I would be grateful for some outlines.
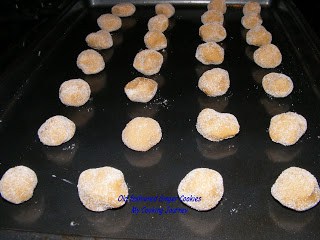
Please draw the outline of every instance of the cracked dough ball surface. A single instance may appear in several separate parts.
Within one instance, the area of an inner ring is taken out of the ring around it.
[[[224,17],[222,13],[214,10],[211,10],[207,11],[203,14],[202,14],[201,18],[201,22],[204,24],[209,23],[214,23],[212,22],[218,23],[222,25],[224,21]]]
[[[224,14],[225,12],[226,14],[227,7],[225,1],[226,0],[211,0],[207,6],[208,10],[215,10]]]
[[[291,78],[284,74],[276,73],[272,72],[264,76],[262,80],[262,86],[266,93],[274,97],[280,98],[288,96],[292,91],[293,89],[293,83],[291,79]]]
[[[72,79],[62,83],[59,90],[59,97],[62,103],[68,106],[74,106],[78,107],[83,105],[89,100],[91,92],[89,84],[85,81],[81,79]]]
[[[131,16],[135,13],[136,9],[136,7],[131,3],[127,2],[125,3],[119,3],[113,6],[111,10],[112,14],[117,16],[120,17],[127,17]]]
[[[224,60],[224,49],[216,43],[214,42],[207,42],[209,43],[204,43],[199,45],[197,48],[195,57],[198,60],[202,63],[206,65],[214,64],[215,65],[221,64]]]
[[[250,1],[246,3],[243,8],[243,13],[244,15],[253,14],[253,13],[256,14],[260,14],[261,10],[261,7],[259,3],[258,2]]]
[[[270,32],[265,29],[262,25],[259,25],[249,30],[246,35],[246,40],[247,44],[260,47],[260,46],[268,44],[270,44],[272,40],[272,36]]]
[[[175,13],[175,9],[173,5],[169,3],[158,3],[160,4],[156,4],[155,9],[157,15],[162,14],[166,16],[167,18],[171,18]]]
[[[199,80],[198,85],[199,89],[204,92],[207,96],[213,97],[220,96],[225,94],[229,88],[230,84],[229,75],[227,71],[223,69],[219,68],[214,68],[203,73]]]
[[[115,15],[111,14],[103,14],[97,19],[97,23],[99,27],[103,30],[107,30],[108,32],[112,32],[117,30],[121,28],[122,24],[121,18]]]
[[[105,67],[105,63],[103,58],[97,51],[90,49],[86,50],[85,50],[80,53],[77,59],[77,65],[83,72],[84,73],[88,75],[93,74],[95,74],[101,72]]]
[[[249,29],[251,29],[257,26],[262,24],[263,21],[262,20],[261,16],[258,14],[254,14],[254,13],[252,14],[244,15],[241,19],[241,24],[242,24],[244,28]]]
[[[199,29],[199,34],[203,41],[206,42],[220,42],[224,40],[226,38],[227,34],[225,29],[221,24],[217,23],[209,23],[202,25]]]
[[[131,101],[136,102],[140,102],[144,103],[148,102],[155,96],[158,86],[157,82],[154,81],[154,80],[142,77],[138,77],[126,84],[124,90],[127,96]]]
[[[163,14],[159,14],[149,19],[148,24],[148,30],[151,31],[158,31],[163,32],[168,28],[169,24],[169,19]]]
[[[148,49],[147,50],[143,50],[138,53],[137,54],[134,59],[133,66],[136,70],[143,74],[148,76],[153,75],[159,72],[163,63],[163,55],[158,52],[154,50]]]
[[[157,51],[163,49],[167,47],[167,40],[165,36],[162,32],[156,31],[148,31],[144,37],[144,40],[145,44],[148,49],[152,49]]]
[[[107,49],[113,46],[113,40],[111,35],[108,31],[104,30],[99,30],[99,31],[88,34],[85,40],[87,43],[89,47],[99,50],[103,49]]]
[[[260,47],[254,52],[253,57],[256,64],[263,68],[274,68],[280,65],[282,61],[282,56],[280,51],[277,46],[276,46],[273,44],[267,44]]]

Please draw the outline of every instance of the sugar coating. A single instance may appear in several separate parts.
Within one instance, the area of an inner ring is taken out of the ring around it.
[[[178,187],[177,191],[181,201],[188,206],[198,211],[206,211],[211,209],[215,207],[219,202],[222,198],[224,191],[223,179],[219,172],[208,168],[198,168],[189,172],[181,181]],[[195,198],[199,198],[201,197],[200,201],[182,201],[186,198],[192,196]]]
[[[121,28],[122,24],[121,18],[115,15],[111,14],[103,14],[97,19],[97,23],[99,27],[103,30],[107,30],[108,32],[112,32],[117,30]]]
[[[144,37],[144,42],[146,46],[148,49],[152,49],[157,51],[163,49],[167,47],[167,40],[165,36],[162,32],[156,31],[148,31]]]
[[[158,31],[163,32],[167,29],[169,25],[169,21],[167,17],[163,14],[159,14],[149,19],[148,24],[148,30],[151,31]]]
[[[205,138],[211,141],[217,142],[226,139],[233,137],[240,132],[240,127],[236,117],[234,115],[227,113],[221,113],[209,108],[205,108],[198,114],[196,126],[198,132]]]
[[[155,9],[155,11],[157,15],[162,14],[166,16],[167,18],[171,18],[175,13],[175,9],[173,5],[169,3],[158,3],[160,4],[156,4]]]
[[[274,68],[280,65],[282,61],[282,56],[280,51],[277,46],[276,46],[273,44],[267,44],[260,47],[254,52],[253,57],[256,64],[263,68]]]
[[[90,49],[89,49],[81,52],[78,56],[77,61],[77,65],[83,72],[84,73],[89,75],[90,74],[95,74],[101,72],[105,67],[105,63],[103,58],[97,51]]]
[[[117,16],[120,17],[127,17],[131,16],[135,13],[136,9],[136,8],[132,3],[126,2],[124,3],[119,3],[113,6],[111,9],[112,14]]]
[[[148,49],[147,50],[143,50],[138,53],[135,57],[134,59],[133,66],[136,70],[147,76],[155,74],[159,72],[161,67],[163,63],[163,56],[158,52],[154,50]]]
[[[124,90],[127,96],[131,101],[136,102],[140,102],[144,103],[148,102],[155,96],[158,86],[157,82],[154,81],[154,80],[142,77],[138,77],[126,84]]]
[[[199,34],[203,41],[206,42],[218,42],[222,41],[226,38],[227,34],[225,29],[221,24],[214,22],[210,23],[209,23],[202,25],[199,29]]]
[[[273,185],[271,189],[271,193],[273,197],[277,200],[284,206],[297,211],[304,211],[309,209],[317,205],[320,199],[320,191],[318,183],[316,178],[308,171],[304,169],[297,167],[290,167],[282,172],[277,179]]]
[[[224,60],[224,49],[216,43],[214,42],[207,42],[209,43],[204,43],[199,45],[197,48],[195,56],[197,60],[206,65],[214,64],[215,65],[221,64]]]
[[[0,192],[2,197],[8,201],[15,204],[19,204],[23,202],[28,201],[33,195],[34,190],[38,182],[37,176],[35,172],[31,169],[27,167],[21,165],[8,169],[2,177],[0,181]]]
[[[40,140],[44,145],[51,146],[57,146],[68,141],[74,136],[76,128],[75,124],[72,121],[65,117],[60,115],[56,115],[46,120],[40,127],[38,131],[38,136]]]
[[[294,112],[285,112],[287,113],[278,114],[271,118],[269,129],[269,135],[273,142],[279,143],[285,146],[289,146],[295,144],[302,136],[306,131],[307,129],[307,122],[305,118],[301,115],[298,114]]]
[[[213,23],[213,22],[221,24],[223,24],[224,20],[224,17],[222,13],[218,11],[214,10],[208,10],[210,11],[206,11],[203,15],[202,13],[201,20],[201,22],[204,24],[209,23]]]
[[[215,10],[224,14],[226,11],[227,7],[225,1],[226,0],[211,0],[207,6],[208,10]]]
[[[59,97],[62,103],[68,106],[74,106],[78,107],[83,105],[89,100],[91,92],[89,84],[85,81],[81,79],[72,79],[62,83],[59,89]]]
[[[288,75],[273,72],[264,76],[262,80],[262,86],[266,93],[274,97],[280,98],[281,97],[285,97],[287,96],[292,92],[293,88],[293,83],[290,77],[286,76]]]
[[[259,47],[263,45],[270,44],[272,40],[272,34],[268,31],[261,25],[258,25],[248,31],[246,35],[246,41],[249,45],[258,46],[260,46]]]
[[[250,1],[246,3],[243,7],[243,13],[244,15],[253,14],[253,13],[256,14],[260,14],[261,10],[261,7],[259,3],[258,2]]]
[[[151,118],[143,117],[136,117],[129,122],[126,126],[122,132],[122,140],[125,145],[129,148],[136,151],[140,151],[144,152],[147,151],[158,143],[159,143],[162,137],[162,133],[161,128],[157,121]]]
[[[241,24],[242,24],[244,28],[249,29],[251,29],[257,26],[262,24],[262,21],[263,23],[261,16],[259,14],[251,13],[253,14],[244,15],[241,19]]]
[[[91,33],[85,38],[85,40],[87,43],[89,47],[99,50],[103,49],[107,49],[113,46],[113,40],[111,34],[106,30],[99,30],[99,31]]]
[[[229,88],[230,84],[229,75],[227,71],[223,69],[219,68],[214,68],[203,73],[199,80],[198,85],[199,89],[204,92],[207,96],[213,97],[220,96],[226,93]]]
[[[118,208],[124,205],[126,201],[118,201],[119,195],[128,196],[128,188],[125,181],[123,173],[119,170],[115,168],[106,166],[106,167],[88,169],[82,172],[79,177],[77,186],[78,190],[79,197],[83,205],[89,210],[99,212],[114,208]]]

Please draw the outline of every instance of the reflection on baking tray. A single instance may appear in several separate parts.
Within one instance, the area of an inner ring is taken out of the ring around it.
[[[301,150],[301,146],[293,145],[295,146],[286,147],[275,143],[266,148],[266,154],[269,160],[270,160],[273,162],[280,163],[285,162],[289,162],[293,160],[300,154]]]
[[[262,80],[264,76],[272,72],[273,72],[273,70],[260,68],[260,67],[255,66],[255,67],[252,71],[252,76],[255,82],[259,84],[262,84]]]
[[[120,32],[115,32],[117,33],[112,33],[113,45],[115,47],[116,47],[120,46],[123,42],[123,34]]]
[[[163,152],[162,148],[157,146],[158,147],[155,147],[146,152],[140,152],[134,151],[128,148],[125,149],[124,154],[124,155],[127,160],[132,166],[139,167],[150,167],[155,165],[159,163],[163,154]]]
[[[291,103],[290,105],[290,101],[291,102],[290,98],[283,99],[281,100],[269,97],[266,95],[267,96],[263,96],[260,98],[260,102],[264,107],[267,113],[271,116],[272,116],[289,111]]]
[[[75,108],[71,107],[66,107],[63,111],[63,115],[71,120],[75,123],[76,127],[78,127],[80,128],[85,126],[90,120],[94,115],[95,111],[94,107],[92,103],[92,100],[88,100],[90,101],[88,102],[83,106]]]
[[[162,87],[165,83],[165,79],[164,76],[161,75],[161,74],[158,74],[154,75],[149,77],[149,78],[157,82],[158,84],[158,89]]]
[[[253,57],[254,51],[258,48],[249,45],[245,47],[245,55],[252,61],[254,61]]]
[[[62,145],[54,147],[42,146],[42,152],[46,155],[47,159],[55,163],[60,166],[65,166],[63,167],[70,165],[79,147],[78,141],[77,143],[75,139],[73,139]]]
[[[205,72],[212,69],[214,67],[210,66],[201,64],[202,65],[198,64],[195,68],[195,70],[197,74],[198,78],[200,78],[204,72]]]
[[[97,74],[91,75],[86,75],[84,78],[84,79],[89,85],[91,90],[91,94],[95,94],[101,91],[106,86],[107,82],[107,75],[105,71],[103,71]]]
[[[114,48],[110,48],[108,49],[99,51],[99,52],[102,56],[106,64],[107,63],[111,60],[111,59],[114,53]],[[95,76],[94,74],[93,76]]]
[[[148,117],[152,118],[155,117],[155,116],[159,110],[159,105],[154,104],[150,103],[146,104],[136,103],[131,103],[127,106],[127,110],[126,111],[128,115],[128,117],[132,119],[138,117]]]
[[[167,60],[168,56],[167,50],[165,49],[160,50],[162,51],[158,51],[162,54],[163,58],[163,62],[164,64]],[[167,39],[168,44],[169,46],[169,39]]]
[[[241,30],[241,35],[244,41],[246,41],[246,35],[248,31],[247,29],[243,28]]]
[[[122,18],[122,27],[120,27],[124,30],[126,30],[132,28],[136,25],[137,22],[135,18],[133,17],[125,17],[127,18]]]
[[[198,97],[198,101],[200,108],[201,109],[210,108],[215,110],[219,112],[224,112],[225,109],[228,105],[229,101],[228,97],[224,96],[216,97],[209,97],[202,93]]]

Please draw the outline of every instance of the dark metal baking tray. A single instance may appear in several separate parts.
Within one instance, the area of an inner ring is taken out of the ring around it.
[[[137,5],[137,11],[134,16],[123,20],[123,28],[112,34],[115,46],[108,50],[100,51],[106,62],[106,70],[94,76],[86,76],[76,66],[77,55],[87,47],[84,40],[88,33],[98,30],[96,19],[100,14],[111,11],[109,6],[94,7],[88,3],[79,2],[62,18],[26,59],[34,59],[28,73],[13,72],[1,81],[0,156],[0,172],[1,176],[8,168],[21,164],[30,167],[37,173],[39,181],[32,200],[17,206],[0,199],[0,238],[32,237],[37,238],[58,236],[163,239],[175,238],[192,239],[210,238],[223,239],[317,239],[320,234],[318,218],[320,211],[319,206],[305,212],[298,213],[283,207],[271,197],[270,188],[280,172],[291,166],[297,166],[307,169],[319,179],[320,175],[319,157],[320,153],[320,115],[316,109],[320,109],[319,88],[319,43],[295,7],[288,1],[275,1],[269,5],[265,5],[262,11],[263,24],[273,34],[273,41],[281,50],[284,62],[275,69],[261,69],[252,60],[252,54],[255,48],[246,44],[244,37],[246,32],[240,24],[242,13],[240,5],[229,6],[224,23],[228,36],[221,44],[225,50],[225,61],[219,66],[229,71],[232,86],[224,97],[208,98],[197,87],[198,78],[205,71],[215,66],[204,66],[194,58],[196,46],[202,42],[198,34],[201,14],[207,9],[204,4],[181,4],[176,6],[176,14],[170,21],[170,29],[164,33],[168,39],[168,48],[161,52],[166,60],[159,74],[152,76],[159,84],[159,91],[150,103],[144,104],[129,102],[123,91],[124,84],[140,75],[132,66],[133,58],[138,51],[144,48],[143,37],[147,30],[147,20],[155,14],[153,6]],[[187,207],[180,202],[174,202],[169,206],[189,209],[186,214],[131,214],[132,206],[167,207],[165,203],[128,203],[122,208],[98,213],[92,212],[83,207],[79,199],[76,186],[79,175],[83,170],[102,166],[113,166],[123,171],[130,194],[146,196],[176,196],[178,183],[190,170],[200,167],[207,167],[219,171],[224,178],[225,192],[222,200],[216,208],[207,212],[198,212]],[[198,113],[205,107],[232,113],[237,117],[241,127],[239,135],[231,139],[216,143],[205,140],[196,131],[195,124]],[[160,123],[163,131],[163,138],[157,146],[145,153],[134,152],[125,147],[121,140],[121,132],[127,122],[135,116],[151,116]],[[286,111],[295,111],[305,116],[308,122],[308,130],[298,143],[290,148],[271,142],[267,130],[271,116]],[[37,139],[37,130],[46,119],[57,114],[65,115],[76,123],[78,129],[73,139],[59,147],[45,147]],[[58,90],[61,83],[71,78],[83,78],[92,86],[92,98],[85,106],[78,108],[65,107],[58,99]],[[291,95],[284,99],[271,98],[264,93],[261,84],[262,77],[272,71],[281,72],[290,76],[295,84]]]

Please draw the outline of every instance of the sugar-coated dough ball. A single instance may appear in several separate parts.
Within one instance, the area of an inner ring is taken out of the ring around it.
[[[209,23],[202,25],[199,29],[199,34],[203,41],[206,42],[220,42],[224,40],[226,38],[227,34],[225,29],[222,25],[218,23],[212,22],[213,23]]]
[[[81,106],[83,105],[89,100],[91,92],[89,84],[85,81],[81,79],[72,79],[62,83],[59,90],[59,97],[62,103],[68,106]]]
[[[148,24],[148,30],[151,31],[158,31],[163,32],[167,29],[169,25],[169,21],[167,17],[163,14],[159,14],[149,19]]]
[[[214,42],[207,42],[209,43],[204,43],[199,45],[197,48],[195,57],[198,60],[202,63],[206,65],[208,65],[212,64],[217,65],[222,63],[224,59],[224,49],[216,43]]]
[[[278,114],[271,118],[269,129],[269,135],[273,142],[279,143],[285,146],[289,146],[295,144],[302,136],[306,131],[307,129],[307,122],[305,118],[303,116],[293,112],[285,112],[287,113]]]
[[[157,82],[154,81],[154,80],[142,77],[138,77],[126,84],[124,90],[127,96],[131,101],[136,102],[140,102],[144,103],[148,102],[155,96],[158,86]]]
[[[227,7],[225,1],[226,0],[211,0],[207,6],[208,10],[215,10],[224,14],[226,11]]]
[[[78,191],[79,197],[83,205],[89,210],[99,212],[114,208],[118,208],[124,205],[126,201],[119,201],[118,199],[120,195],[127,196],[128,194],[128,188],[125,181],[123,173],[119,170],[115,168],[111,167],[100,167],[102,168],[88,169],[81,173],[78,180]]]
[[[15,204],[19,204],[23,202],[28,201],[33,195],[34,190],[38,182],[37,177],[34,171],[28,167],[22,166],[17,166],[7,170],[0,180],[0,192],[2,197],[8,201]]]
[[[201,20],[201,21],[203,24],[215,22],[216,23],[223,24],[224,20],[224,17],[222,13],[214,10],[208,10],[210,11],[206,11],[203,15],[202,13]]]
[[[122,24],[121,18],[115,15],[111,14],[102,14],[97,20],[98,26],[103,30],[107,30],[108,32],[112,32],[117,30],[121,28]]]
[[[304,211],[309,209],[317,205],[320,199],[320,191],[318,183],[316,178],[308,171],[304,169],[297,167],[290,167],[282,172],[279,176],[276,181],[273,185],[271,189],[271,193],[273,197],[277,200],[284,206],[297,211]]]
[[[253,14],[253,13],[256,14],[260,14],[261,10],[261,7],[259,3],[257,2],[250,1],[246,3],[243,8],[243,13],[244,15]]]
[[[120,17],[127,17],[131,16],[135,13],[136,9],[136,7],[131,3],[127,2],[125,3],[119,3],[113,6],[111,10],[112,14],[117,16]]]
[[[255,63],[261,67],[264,68],[274,68],[280,65],[282,61],[282,55],[278,47],[273,44],[267,44],[260,47],[256,50],[255,51],[253,55]]]
[[[143,152],[147,151],[158,143],[159,143],[162,137],[162,133],[161,128],[157,121],[151,118],[143,117],[136,117],[129,122],[126,126],[122,132],[122,140],[125,145],[129,148],[136,151],[143,151]]]
[[[175,9],[173,5],[169,3],[158,3],[160,4],[156,4],[155,9],[157,15],[162,14],[166,16],[167,18],[171,18],[175,13]]]
[[[265,29],[262,25],[257,25],[257,26],[249,30],[246,35],[246,42],[250,45],[256,46],[260,46],[268,44],[270,44],[272,40],[272,36],[270,32]]]
[[[155,74],[159,72],[161,67],[163,63],[163,56],[158,52],[154,50],[148,49],[147,50],[143,50],[138,53],[135,57],[134,59],[133,66],[136,70],[147,76]]]
[[[279,98],[288,96],[292,91],[293,89],[293,83],[290,77],[286,76],[288,75],[273,72],[264,76],[262,80],[262,84],[263,88],[267,94],[271,95],[271,96]]]
[[[223,179],[219,172],[208,168],[198,168],[189,172],[181,181],[178,187],[178,194],[181,201],[188,206],[198,211],[206,211],[211,209],[215,207],[219,202],[222,198],[224,191]]]
[[[244,15],[241,19],[241,24],[242,24],[244,28],[249,29],[251,29],[257,26],[262,24],[263,21],[262,20],[261,16],[258,14],[254,14],[254,13],[252,14]]]
[[[103,58],[97,51],[90,49],[89,49],[81,52],[78,56],[77,61],[77,65],[83,72],[84,73],[89,75],[90,74],[95,74],[101,72],[105,67],[105,63]]]
[[[227,113],[221,113],[209,108],[206,108],[201,111],[198,116],[196,126],[198,132],[205,138],[211,141],[217,142],[226,139],[233,137],[240,132],[240,127],[236,117],[234,115]]]
[[[203,73],[199,80],[198,85],[199,89],[204,92],[207,96],[213,97],[220,96],[226,93],[229,88],[230,84],[229,75],[227,71],[223,69],[219,68],[214,68]]]
[[[89,47],[99,50],[103,49],[107,49],[113,46],[113,40],[111,34],[106,30],[99,30],[99,31],[88,34],[85,40],[87,43]]]
[[[44,145],[51,146],[57,146],[68,141],[74,136],[76,128],[75,124],[72,121],[65,117],[60,115],[56,115],[46,120],[40,127],[38,131],[38,136],[40,140]]]
[[[165,36],[162,32],[156,31],[148,31],[144,37],[144,40],[145,44],[148,49],[152,49],[157,51],[163,49],[167,47],[167,40]]]

